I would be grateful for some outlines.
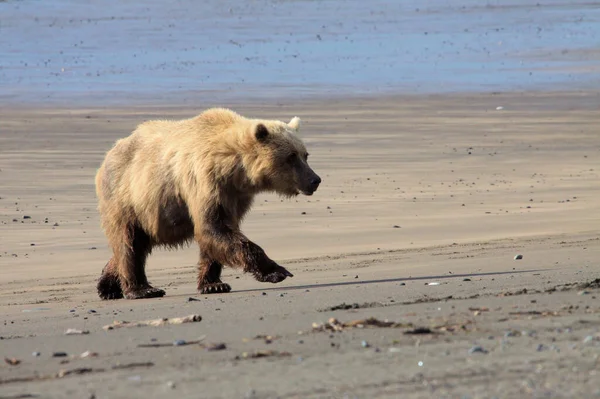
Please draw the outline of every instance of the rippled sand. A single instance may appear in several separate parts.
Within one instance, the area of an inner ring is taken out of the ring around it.
[[[597,393],[597,285],[586,289],[579,285],[598,278],[599,240],[598,93],[550,93],[411,96],[237,105],[242,114],[287,120],[296,114],[304,119],[303,132],[315,170],[324,178],[316,195],[283,202],[273,196],[260,196],[244,227],[245,232],[296,276],[278,285],[266,285],[229,268],[224,275],[234,291],[226,295],[198,296],[195,291],[196,247],[174,252],[158,251],[151,256],[147,272],[152,283],[166,290],[166,298],[154,300],[100,302],[95,292],[95,281],[110,254],[95,209],[93,176],[106,150],[141,121],[150,118],[179,118],[193,115],[201,108],[181,106],[118,108],[22,108],[0,110],[3,131],[0,137],[0,307],[2,311],[0,354],[21,364],[0,366],[0,397],[154,397],[261,398],[384,397],[559,398],[590,397]],[[398,328],[349,329],[338,333],[312,332],[312,323],[326,322],[332,316],[343,322],[374,317],[402,323]],[[201,314],[201,323],[105,331],[102,327],[116,320],[136,321]],[[198,345],[167,346],[177,340],[193,341],[203,337],[206,344],[225,343],[226,350],[211,352]],[[253,360],[243,356],[262,350],[285,355]],[[404,334],[416,327],[427,327],[437,334]],[[69,327],[89,331],[88,335],[63,335]],[[344,303],[360,309],[326,310]],[[98,357],[78,358],[85,351],[98,352]],[[63,350],[68,358],[50,357]],[[272,335],[269,343],[256,335]],[[168,344],[160,347],[139,347],[148,344]]]

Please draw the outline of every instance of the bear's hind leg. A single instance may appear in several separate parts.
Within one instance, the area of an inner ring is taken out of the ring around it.
[[[202,294],[223,293],[227,293],[231,291],[230,285],[221,281],[220,277],[223,265],[218,262],[202,257],[201,258],[198,265],[199,269],[198,282],[198,291]]]
[[[116,266],[115,259],[113,256],[109,261],[102,270],[102,274],[97,284],[97,290],[99,295],[101,299],[107,300],[118,299],[123,298],[123,291],[122,291],[119,277],[118,272]]]
[[[149,236],[140,228],[136,226],[128,228],[124,243],[122,243],[119,266],[119,273],[121,285],[125,298],[131,299],[153,298],[165,296],[165,291],[161,289],[155,288],[148,283],[145,271],[146,258],[151,253],[151,241]]]

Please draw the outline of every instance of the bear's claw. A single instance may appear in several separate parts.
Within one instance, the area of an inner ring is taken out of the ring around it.
[[[293,277],[293,274],[286,269],[278,265],[276,266],[274,271],[268,273],[260,274],[256,274],[256,280],[263,282],[278,283],[284,280],[288,277]]]
[[[164,290],[149,286],[147,287],[135,289],[132,289],[125,293],[125,299],[134,299],[155,298],[162,297],[166,294]]]
[[[229,284],[220,282],[222,283],[210,283],[202,284],[199,288],[202,294],[226,293],[227,293],[231,291],[231,287]]]

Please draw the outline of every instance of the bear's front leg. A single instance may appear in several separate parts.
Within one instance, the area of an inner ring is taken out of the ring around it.
[[[236,267],[241,267],[245,272],[252,273],[256,280],[263,282],[278,283],[284,280],[288,277],[293,277],[293,274],[269,258],[261,247],[251,241],[240,232],[233,231],[225,228],[208,231],[199,238],[199,242],[201,249],[207,258],[212,259],[221,264],[225,264]]]

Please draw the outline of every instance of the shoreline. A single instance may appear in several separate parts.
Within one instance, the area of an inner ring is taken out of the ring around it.
[[[478,98],[488,102],[495,98],[499,100],[506,99],[535,98],[543,100],[553,97],[589,97],[598,102],[589,104],[592,109],[596,109],[600,104],[600,89],[580,89],[550,87],[544,90],[519,90],[461,91],[425,92],[398,92],[345,94],[308,94],[301,96],[281,95],[266,97],[233,95],[218,97],[214,100],[207,99],[200,93],[193,94],[187,97],[181,94],[171,99],[151,101],[142,101],[134,97],[129,99],[125,98],[113,101],[95,101],[85,102],[74,99],[58,102],[29,102],[13,103],[0,101],[0,114],[4,110],[32,110],[36,109],[62,111],[97,111],[101,110],[114,111],[121,110],[142,111],[162,109],[166,110],[179,109],[204,109],[214,107],[268,108],[297,106],[302,108],[317,104],[325,104],[329,106],[336,104],[343,106],[349,104],[374,103],[384,103],[390,101],[413,101],[421,103],[428,101],[438,101],[443,102],[450,99],[468,101]],[[197,97],[198,101],[194,102]]]

